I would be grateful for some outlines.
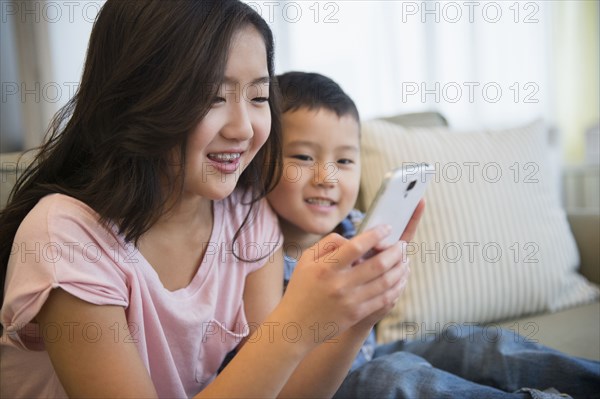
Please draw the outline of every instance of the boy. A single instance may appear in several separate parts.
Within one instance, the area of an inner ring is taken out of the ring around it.
[[[359,113],[352,99],[331,79],[315,73],[291,72],[278,76],[278,82],[282,95],[283,157],[284,162],[283,176],[276,188],[268,196],[268,200],[279,217],[284,240],[285,263],[284,282],[286,287],[301,253],[333,230],[348,239],[356,234],[356,228],[362,219],[362,213],[353,209],[359,191],[360,175],[360,134]],[[375,331],[371,331],[352,365],[353,370],[372,358],[375,345]]]
[[[564,398],[552,386],[573,395],[589,396],[589,392],[595,392],[599,380],[598,363],[568,356],[525,340],[507,339],[490,340],[480,329],[473,329],[471,333],[434,340],[400,341],[376,347],[374,332],[370,333],[356,357],[349,374],[336,394],[335,398],[357,397],[362,398],[436,397],[489,398]],[[337,84],[327,77],[313,73],[291,72],[278,76],[278,83],[282,95],[283,175],[277,186],[267,197],[278,216],[284,239],[285,264],[284,285],[290,280],[296,261],[304,251],[333,230],[348,239],[356,234],[356,227],[364,216],[358,211],[352,209],[358,195],[360,178],[360,118],[354,102]],[[422,202],[413,215],[418,218],[423,209]],[[503,337],[515,337],[505,333]]]

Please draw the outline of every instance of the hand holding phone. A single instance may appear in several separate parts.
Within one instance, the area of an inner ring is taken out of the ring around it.
[[[435,171],[434,167],[425,163],[408,165],[392,170],[385,175],[382,183],[363,221],[359,227],[358,233],[363,232],[374,226],[382,224],[388,224],[392,226],[392,233],[381,244],[388,245],[392,244],[400,239],[418,204],[422,197],[429,182]]]

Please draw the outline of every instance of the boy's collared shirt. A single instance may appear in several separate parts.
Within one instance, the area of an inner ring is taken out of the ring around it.
[[[357,231],[358,226],[364,218],[364,214],[356,209],[353,209],[344,220],[341,221],[334,231],[341,235],[345,238],[349,239],[355,236]],[[370,334],[363,344],[354,361],[351,367],[351,371],[359,367],[373,358],[374,351],[376,346],[375,331],[371,330]],[[297,264],[297,259],[296,259],[284,254],[284,289],[286,288],[288,283]]]

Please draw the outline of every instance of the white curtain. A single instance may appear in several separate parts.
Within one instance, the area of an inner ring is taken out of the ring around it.
[[[338,0],[334,1],[300,0],[296,1],[244,0],[271,24],[276,38],[276,68],[279,73],[294,70],[321,72],[336,80],[355,100],[364,119],[400,113],[434,110],[442,112],[454,129],[513,126],[540,117],[562,130],[567,157],[575,161],[583,158],[585,128],[598,122],[599,97],[598,66],[598,2],[585,0],[411,1]],[[2,54],[1,151],[33,147],[41,142],[41,134],[55,111],[68,101],[79,81],[88,39],[94,19],[104,0],[77,2],[46,0],[21,0],[17,1],[0,1],[2,14]]]
[[[248,2],[272,24],[276,39],[277,72],[296,70],[320,72],[336,80],[355,100],[364,119],[398,113],[437,110],[446,116],[451,126],[457,128],[500,127],[514,125],[541,117],[552,122],[552,101],[554,89],[552,83],[552,1],[366,1],[290,1],[278,2],[260,1]]]

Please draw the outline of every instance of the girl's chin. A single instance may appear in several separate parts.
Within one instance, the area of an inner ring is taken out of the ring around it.
[[[224,183],[226,184],[216,185],[212,187],[205,187],[201,190],[189,190],[187,195],[194,196],[199,196],[206,199],[211,200],[217,201],[225,199],[233,193],[236,187],[236,184]]]
[[[231,186],[233,187],[224,188],[220,190],[216,190],[210,193],[207,197],[208,198],[212,200],[222,200],[226,198],[232,194],[235,190],[236,186]]]

